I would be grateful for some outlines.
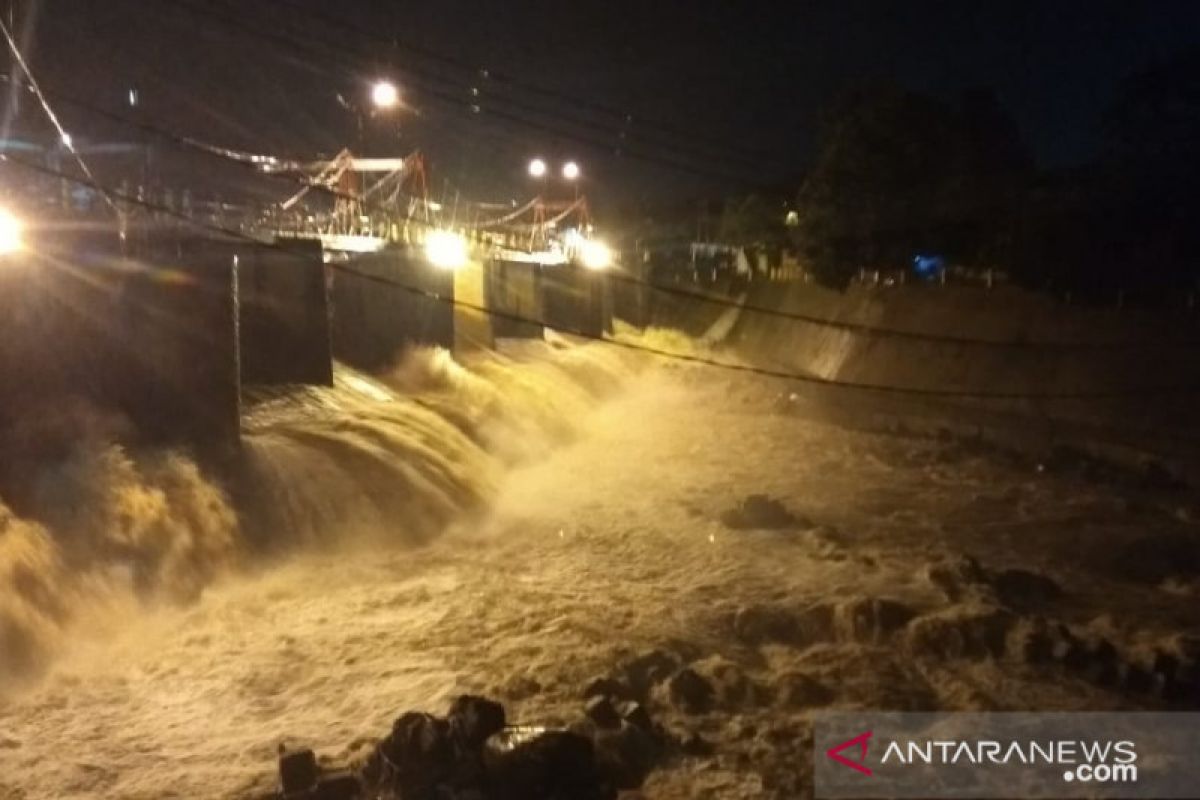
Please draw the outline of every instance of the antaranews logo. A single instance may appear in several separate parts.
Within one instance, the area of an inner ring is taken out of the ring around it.
[[[991,765],[1051,765],[1068,767],[1062,774],[1065,781],[1105,782],[1116,781],[1133,782],[1137,780],[1136,745],[1131,741],[1066,740],[1046,741],[940,740],[910,740],[889,740],[884,746],[880,764],[952,766],[962,764]],[[875,774],[866,762],[873,731],[866,731],[826,750],[827,757],[840,764],[868,776]],[[842,753],[848,750],[858,750],[854,761]]]
[[[874,733],[871,731],[866,731],[852,738],[834,746],[826,750],[826,756],[838,763],[869,776],[873,774],[871,769],[865,765],[868,751],[868,743]],[[855,747],[859,749],[858,759],[853,761],[842,755],[843,751]]]
[[[1067,767],[1062,773],[1064,781],[1137,782],[1136,743],[1128,740],[1113,741],[1101,739],[1025,741],[1020,740],[1000,741],[982,738],[973,740],[922,740],[890,741],[884,749],[881,764],[895,763],[902,765],[1036,765]]]
[[[931,714],[827,712],[816,716],[814,776],[816,795],[823,798],[875,797],[1034,798],[1064,798],[1094,795],[1107,798],[1200,797],[1200,767],[1189,745],[1200,731],[1200,715],[1140,713],[994,713]]]

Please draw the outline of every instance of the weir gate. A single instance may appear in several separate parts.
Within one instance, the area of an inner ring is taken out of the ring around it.
[[[539,338],[547,326],[587,337],[601,337],[611,330],[612,306],[608,276],[571,263],[540,263],[535,254],[510,251],[471,241],[465,262],[453,270],[433,265],[418,242],[393,243],[369,253],[331,251],[318,240],[277,239],[260,243],[185,233],[177,228],[152,226],[118,237],[111,229],[53,233],[0,260],[0,432],[15,430],[32,415],[43,416],[69,404],[84,404],[100,413],[114,413],[131,423],[130,439],[144,443],[189,445],[201,450],[233,450],[239,441],[242,387],[257,385],[331,385],[335,360],[371,373],[388,369],[411,346],[438,346],[460,353],[493,346],[499,337]]]

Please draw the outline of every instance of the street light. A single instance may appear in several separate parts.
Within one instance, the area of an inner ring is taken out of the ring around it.
[[[22,235],[22,224],[16,217],[6,210],[0,209],[0,256],[6,256],[14,254],[23,248]]]
[[[528,166],[529,175],[535,178],[540,179],[545,177],[548,170],[546,162],[540,158],[536,158],[531,160]]]
[[[611,265],[613,257],[611,249],[601,241],[589,239],[582,242],[579,253],[581,262],[586,269],[599,271],[606,269]]]
[[[400,95],[398,87],[392,82],[384,80],[376,82],[372,87],[371,96],[372,102],[376,109],[384,110],[393,108],[399,104],[400,100]]]
[[[449,270],[455,270],[465,265],[469,258],[469,248],[466,238],[460,234],[451,231],[441,230],[436,230],[429,233],[425,243],[426,256],[433,265],[439,268]]]
[[[581,176],[581,169],[577,162],[573,161],[567,161],[562,168],[562,177],[568,181],[575,181]]]

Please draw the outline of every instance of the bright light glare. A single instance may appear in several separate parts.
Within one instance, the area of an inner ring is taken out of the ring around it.
[[[569,161],[562,166],[562,175],[565,180],[572,181],[577,179],[580,177],[581,171],[577,162]]]
[[[22,226],[19,220],[6,210],[0,209],[0,256],[10,255],[22,250]]]
[[[64,146],[68,148],[72,146],[73,141],[72,136],[68,133],[64,132],[61,136],[61,141]]]
[[[434,265],[443,269],[456,269],[466,264],[468,257],[468,243],[463,235],[449,231],[439,231],[430,232],[425,243],[425,250],[428,260]]]
[[[580,247],[580,259],[584,267],[593,270],[602,270],[608,268],[612,262],[612,252],[609,247],[602,242],[595,240],[585,240]]]
[[[545,176],[547,172],[547,164],[542,158],[536,158],[531,160],[528,167],[529,174],[535,178],[541,178]]]
[[[399,104],[399,89],[395,84],[388,81],[380,81],[375,84],[372,89],[372,101],[375,107],[381,109],[389,109],[394,107]]]

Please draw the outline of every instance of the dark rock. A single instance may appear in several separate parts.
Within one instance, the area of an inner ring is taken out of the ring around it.
[[[798,647],[805,647],[824,642],[832,641],[836,638],[835,625],[835,608],[829,604],[818,603],[809,606],[801,610],[794,615],[794,628],[793,639],[788,643]]]
[[[587,700],[597,696],[617,700],[631,699],[632,691],[623,683],[615,679],[607,677],[594,678],[587,684],[582,694],[583,699]]]
[[[945,610],[917,617],[908,625],[908,645],[915,655],[951,659],[964,658],[971,659],[994,658],[1003,655],[1008,633],[1014,622],[1013,614],[1003,609],[986,606],[953,606]]]
[[[338,771],[322,777],[317,786],[312,800],[356,800],[363,797],[362,788],[358,779],[354,774],[348,771]]]
[[[1155,675],[1160,676],[1163,682],[1174,680],[1181,663],[1177,654],[1162,650],[1155,651],[1152,667],[1152,671]]]
[[[1086,644],[1073,634],[1066,626],[1060,624],[1055,626],[1051,629],[1052,645],[1052,658],[1068,669],[1079,670],[1086,668],[1089,659]]]
[[[782,675],[777,682],[776,692],[779,703],[789,709],[800,709],[827,705],[833,701],[835,697],[834,691],[809,675],[801,672],[789,672]]]
[[[992,578],[991,583],[998,599],[1003,604],[1017,611],[1031,611],[1038,610],[1059,599],[1063,593],[1059,585],[1053,580],[1043,575],[1022,569],[1007,569],[998,573]]]
[[[320,770],[314,752],[310,749],[303,749],[292,751],[286,751],[281,748],[278,765],[279,769],[281,790],[284,796],[306,793],[311,791],[316,787],[320,774]]]
[[[685,668],[680,670],[671,677],[667,683],[668,695],[672,704],[677,708],[687,714],[700,714],[707,713],[712,707],[715,692],[712,685],[694,670],[690,668]]]
[[[738,639],[749,644],[760,644],[774,642],[787,642],[795,637],[796,625],[794,618],[787,610],[766,606],[754,605],[738,609],[733,618],[733,630]]]
[[[754,494],[746,497],[734,508],[722,513],[720,518],[723,524],[732,529],[744,530],[755,529],[778,529],[795,528],[801,524],[801,520],[794,515],[779,501],[766,495]]]
[[[629,724],[649,732],[654,730],[653,721],[644,705],[635,701],[627,701],[620,704],[616,710],[621,720]]]
[[[834,609],[829,605],[817,604],[798,611],[762,605],[745,606],[736,612],[733,619],[734,634],[745,643],[756,645],[770,643],[784,644],[796,647],[807,647],[820,642],[831,641],[834,637]]]
[[[692,731],[682,736],[679,741],[679,749],[683,754],[695,757],[707,757],[712,755],[715,751],[714,746],[709,742],[698,732]]]
[[[1015,658],[1029,664],[1046,664],[1053,660],[1054,639],[1047,623],[1041,618],[1021,620],[1010,633],[1006,651]]]
[[[408,712],[395,721],[391,734],[379,744],[363,771],[363,777],[368,786],[387,787],[400,793],[420,797],[422,792],[429,792],[456,772],[456,756],[455,739],[448,721],[424,713]]]
[[[856,640],[877,643],[882,642],[909,623],[917,615],[909,606],[894,600],[877,598],[861,598],[840,606],[839,610],[852,638]]]
[[[1173,703],[1186,703],[1190,705],[1200,705],[1200,640],[1193,636],[1176,637],[1162,648],[1156,651],[1152,671],[1158,692],[1163,698]]]
[[[616,731],[601,731],[596,738],[596,760],[602,773],[615,788],[625,791],[639,789],[650,772],[661,759],[664,753],[663,743],[654,735],[634,725],[627,725]]]
[[[640,656],[627,663],[623,670],[627,682],[635,698],[644,699],[653,687],[665,680],[681,666],[680,659],[673,653],[660,649],[656,649]]]
[[[478,696],[462,695],[453,702],[448,713],[448,719],[452,730],[460,743],[469,748],[481,748],[486,740],[503,729],[506,725],[505,710],[501,704]]]
[[[585,712],[587,716],[599,729],[616,729],[620,727],[622,721],[620,715],[609,698],[601,696],[595,696],[586,705]]]
[[[616,791],[600,772],[593,742],[574,733],[553,731],[544,733],[503,752],[488,751],[488,770],[491,787],[488,797],[497,800],[529,800],[534,797],[550,800],[615,800]]]
[[[1118,651],[1112,643],[1105,639],[1100,639],[1086,645],[1086,677],[1094,683],[1104,686],[1116,686],[1120,680],[1120,659]]]
[[[1091,660],[1098,663],[1111,664],[1115,664],[1119,659],[1119,653],[1116,647],[1109,640],[1101,638],[1091,643],[1089,655]]]
[[[930,564],[926,569],[926,577],[932,584],[940,589],[951,602],[958,602],[966,597],[971,587],[986,583],[987,579],[986,573],[976,560],[969,556],[961,556],[954,558],[950,558]]]
[[[1134,693],[1148,693],[1154,690],[1154,680],[1150,673],[1145,669],[1135,664],[1123,662],[1118,669],[1120,687],[1126,691]]]
[[[716,703],[722,707],[731,710],[749,706],[761,706],[770,702],[770,692],[764,687],[747,676],[739,665],[720,656],[714,656],[692,664],[692,668],[704,678],[710,682],[714,689]]]

